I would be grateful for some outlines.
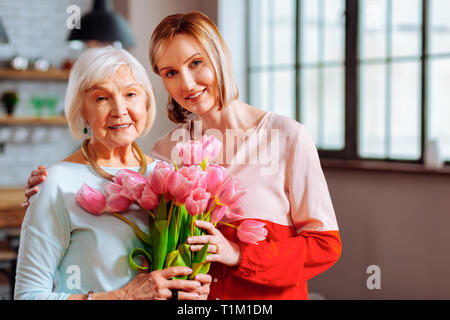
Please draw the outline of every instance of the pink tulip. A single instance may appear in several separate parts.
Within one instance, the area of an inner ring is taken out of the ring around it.
[[[207,193],[204,189],[200,188],[195,188],[186,199],[185,204],[188,213],[194,216],[200,214],[204,212],[208,204],[210,197],[210,193]]]
[[[228,176],[228,174],[225,168],[219,165],[214,164],[210,164],[206,169],[206,191],[212,194],[213,195],[217,195],[221,188],[223,184],[226,180]]]
[[[264,226],[265,224],[261,222],[253,220],[244,220],[238,228],[237,233],[239,240],[245,243],[252,244],[257,244],[257,242],[265,239],[267,235],[268,231]]]
[[[202,138],[201,142],[203,151],[202,155],[203,161],[207,158],[209,162],[216,158],[216,157],[220,152],[222,147],[222,143],[217,139],[213,136],[208,136],[204,135]]]
[[[247,191],[241,183],[239,179],[233,177],[229,177],[222,186],[217,197],[218,197],[220,203],[228,206],[230,209],[239,205],[241,198],[245,195]]]
[[[143,208],[147,210],[152,210],[158,207],[160,198],[159,195],[155,194],[152,189],[149,185],[146,185],[142,193],[141,198],[137,200],[138,204]]]
[[[83,208],[92,214],[99,215],[103,213],[105,208],[106,200],[105,196],[99,191],[95,189],[90,187],[84,183],[78,191],[75,198],[78,204]]]
[[[133,201],[128,198],[123,196],[119,193],[113,193],[115,194],[110,194],[106,199],[106,207],[105,211],[110,212],[120,212],[124,211],[128,209],[132,203],[132,202]]]
[[[185,143],[177,143],[176,146],[178,150],[179,156],[184,166],[197,165],[201,164],[203,157],[203,149],[200,141],[191,140]]]
[[[134,171],[127,169],[122,169],[117,172],[113,179],[114,182],[120,185],[123,185],[123,180],[122,182],[123,177],[130,176],[130,175],[133,176],[142,177],[140,174]]]
[[[239,220],[244,218],[245,216],[245,214],[241,206],[240,205],[233,207],[225,212],[225,216],[226,216],[228,220],[232,221],[233,220]]]
[[[116,175],[113,180],[116,184],[121,185],[123,188],[120,194],[125,197],[131,200],[136,201],[140,198],[143,190],[147,183],[147,179],[138,173],[131,170],[126,169],[122,169]]]
[[[213,223],[220,222],[228,209],[228,207],[226,206],[217,206],[212,210],[211,215],[210,222]]]
[[[166,199],[169,200],[170,196],[168,192],[168,180],[171,174],[174,170],[173,166],[172,166],[165,162],[161,161],[156,164],[156,165],[152,173],[147,177],[147,181],[150,185],[154,193],[158,195],[164,194]]]
[[[183,167],[176,171],[172,172],[169,178],[168,183],[168,189],[171,194],[175,199],[175,203],[179,205],[184,204],[186,199],[189,195],[193,189],[199,186],[199,177],[201,177],[203,172],[198,166],[191,166],[187,167]]]
[[[111,182],[107,184],[105,188],[105,191],[107,195],[118,194],[123,190],[123,187],[120,185],[113,182]]]

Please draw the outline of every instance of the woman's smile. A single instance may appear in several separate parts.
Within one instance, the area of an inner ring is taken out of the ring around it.
[[[203,96],[206,91],[206,88],[200,91],[196,91],[198,92],[191,94],[185,98],[187,100],[191,102],[196,102],[200,100]]]
[[[124,124],[120,124],[116,125],[108,126],[108,129],[117,130],[122,131],[131,127],[132,124],[131,123],[128,123]]]

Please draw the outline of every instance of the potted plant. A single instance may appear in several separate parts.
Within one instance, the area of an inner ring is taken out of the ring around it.
[[[6,111],[9,116],[13,114],[14,110],[15,107],[19,99],[17,93],[14,91],[7,91],[3,93],[1,97],[1,100],[6,110]]]

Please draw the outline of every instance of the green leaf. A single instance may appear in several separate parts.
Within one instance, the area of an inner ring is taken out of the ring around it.
[[[180,217],[180,230],[179,243],[186,243],[188,236],[189,238],[190,232],[190,216],[187,211],[185,207],[185,205],[183,205],[179,207]]]
[[[194,271],[189,275],[188,279],[193,280],[197,274],[204,274],[208,273],[210,266],[210,262],[200,262],[198,263],[193,263],[191,267],[191,269]]]
[[[206,260],[207,252],[209,244],[209,242],[207,242],[195,255],[194,259],[192,261],[193,264],[198,263],[205,262]]]
[[[192,253],[190,249],[190,245],[186,243],[182,243],[178,248],[178,250],[183,259],[186,263],[187,266],[190,266],[192,262]]]
[[[148,234],[142,231],[143,230],[134,229],[135,233],[138,237],[141,240],[145,243],[151,246],[152,244],[152,237]]]
[[[131,267],[135,270],[141,271],[142,270],[147,270],[152,268],[152,255],[144,249],[140,248],[134,248],[130,254],[129,257],[129,263]],[[145,267],[137,265],[134,259],[137,256],[143,256],[143,257],[148,259],[149,265],[149,267]]]
[[[153,241],[153,250],[154,266],[153,270],[158,270],[163,269],[164,264],[167,252],[168,231],[167,220],[156,220],[154,224],[152,235]]]
[[[168,252],[170,252],[176,250],[180,233],[180,226],[179,228],[180,222],[178,216],[179,213],[178,206],[174,206],[173,209],[172,216],[169,224],[168,239]],[[178,221],[178,226],[177,224]]]
[[[179,252],[179,250],[174,250],[176,251],[169,252],[166,257],[165,268],[167,268],[175,266],[188,266],[182,257]]]
[[[160,201],[157,209],[157,213],[155,219],[156,220],[160,220],[167,219],[167,204],[164,195],[161,195]]]

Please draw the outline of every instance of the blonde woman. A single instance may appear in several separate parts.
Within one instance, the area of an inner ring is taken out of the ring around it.
[[[99,49],[88,49],[79,58],[71,71],[66,95],[65,110],[71,133],[76,139],[87,138],[81,149],[48,169],[49,174],[38,195],[30,202],[22,226],[16,276],[15,299],[159,299],[179,298],[184,299],[205,299],[209,291],[210,275],[200,275],[196,281],[180,280],[170,280],[170,278],[191,273],[190,268],[174,267],[149,273],[132,271],[128,264],[128,256],[132,249],[141,245],[132,228],[119,219],[107,213],[97,216],[89,214],[76,203],[75,196],[79,188],[85,183],[92,187],[102,190],[109,181],[104,177],[111,177],[119,170],[125,168],[147,174],[152,170],[156,162],[150,157],[145,155],[133,141],[150,130],[155,116],[155,101],[151,85],[144,68],[134,57],[124,50],[108,47]],[[126,213],[127,218],[145,230],[148,223],[148,216],[139,210],[130,208]]]
[[[152,155],[156,158],[168,161],[178,160],[174,145],[182,137],[186,139],[199,138],[204,134],[212,134],[221,139],[224,147],[218,161],[231,174],[239,178],[249,192],[240,203],[245,217],[264,222],[268,232],[266,239],[255,244],[242,244],[237,241],[236,229],[228,226],[216,228],[212,224],[198,221],[198,226],[208,231],[208,235],[189,238],[191,250],[196,251],[205,243],[210,242],[208,260],[213,262],[210,273],[213,277],[209,299],[308,299],[307,281],[331,267],[339,259],[341,252],[341,241],[333,207],[314,143],[304,126],[293,120],[257,108],[238,100],[238,90],[234,81],[231,59],[226,45],[215,24],[204,14],[197,12],[173,15],[162,20],[153,33],[150,46],[150,61],[155,73],[160,76],[169,94],[168,111],[169,118],[180,125],[158,140],[152,150]],[[46,172],[40,168],[32,173],[28,181],[26,195],[30,196],[36,192],[35,185],[45,178]],[[230,218],[230,223],[237,223]]]

